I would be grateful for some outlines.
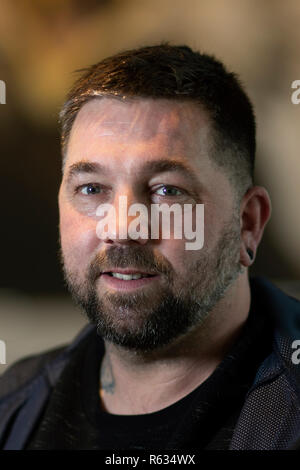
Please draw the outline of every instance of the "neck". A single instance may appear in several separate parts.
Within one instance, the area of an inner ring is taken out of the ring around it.
[[[250,290],[247,276],[240,276],[224,297],[210,313],[201,326],[164,348],[149,353],[139,353],[127,350],[107,342],[105,353],[101,367],[101,385],[100,394],[103,408],[110,413],[134,415],[155,412],[172,404],[184,397],[207,379],[213,372],[237,339],[248,316],[250,305]]]

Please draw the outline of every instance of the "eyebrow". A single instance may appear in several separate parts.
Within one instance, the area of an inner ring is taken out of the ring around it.
[[[192,182],[197,185],[200,185],[200,182],[196,176],[194,170],[184,163],[177,160],[164,159],[151,161],[146,162],[141,169],[141,173],[152,173],[175,172],[183,174]],[[83,160],[71,165],[67,173],[66,180],[68,185],[72,180],[73,178],[80,174],[95,174],[97,173],[108,174],[109,170],[106,166],[101,164],[97,162],[90,162]]]
[[[99,163],[95,162],[89,162],[82,160],[71,165],[67,173],[66,180],[67,184],[69,184],[77,175],[84,174],[90,174],[101,173],[106,174],[107,170],[105,166]]]
[[[143,167],[143,171],[151,173],[175,172],[183,174],[196,185],[200,185],[200,182],[195,174],[195,171],[191,168],[185,163],[176,160],[162,159],[164,160],[151,161],[146,163]]]

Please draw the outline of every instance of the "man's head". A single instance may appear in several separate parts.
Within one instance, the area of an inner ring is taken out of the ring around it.
[[[255,148],[255,124],[251,105],[234,75],[227,72],[221,64],[211,57],[192,52],[189,48],[162,45],[119,54],[90,68],[74,86],[61,113],[64,172],[59,196],[61,249],[64,272],[70,291],[106,339],[122,346],[137,350],[151,350],[168,344],[200,326],[208,315],[234,285],[251,262],[247,254],[247,247],[256,250],[269,214],[269,201],[263,188],[251,188]],[[184,239],[175,239],[173,232],[169,239],[118,238],[119,229],[132,217],[119,213],[119,196],[127,196],[128,205],[141,202],[150,210],[151,204],[192,204],[194,217],[196,204],[204,204],[205,214],[204,248],[196,251],[186,251]],[[97,208],[107,202],[116,209],[118,231],[100,239],[97,235]],[[118,279],[129,270],[152,276],[136,280]]]
[[[193,51],[188,46],[172,46],[164,44],[123,52],[108,58],[86,69],[81,70],[82,74],[70,91],[60,114],[62,127],[62,152],[65,159],[71,129],[78,112],[84,104],[95,97],[110,96],[118,99],[143,98],[165,99],[198,103],[206,112],[210,120],[211,144],[210,157],[220,166],[224,167],[239,193],[244,193],[252,183],[254,168],[256,142],[255,131],[255,117],[251,103],[234,73],[228,72],[222,64],[212,56]]]

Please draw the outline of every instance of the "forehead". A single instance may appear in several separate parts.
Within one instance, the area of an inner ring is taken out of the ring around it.
[[[197,151],[207,153],[209,127],[209,120],[206,112],[199,106],[191,102],[159,99],[137,99],[123,100],[111,98],[97,98],[90,101],[82,107],[76,118],[71,131],[67,154],[67,160],[93,157],[106,151],[113,152],[114,156],[122,149],[123,156],[126,149],[135,147],[142,153],[144,149],[148,154],[163,153],[182,156]]]

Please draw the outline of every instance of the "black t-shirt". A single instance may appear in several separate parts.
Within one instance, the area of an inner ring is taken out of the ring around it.
[[[157,412],[139,415],[113,415],[102,410],[99,394],[99,374],[101,361],[104,353],[104,343],[94,330],[80,345],[65,368],[51,395],[38,425],[31,436],[27,449],[104,449],[125,450],[228,449],[236,423],[245,399],[246,394],[252,384],[258,367],[262,361],[271,351],[272,327],[253,302],[248,319],[239,338],[233,347],[209,378],[189,394],[175,403]]]

